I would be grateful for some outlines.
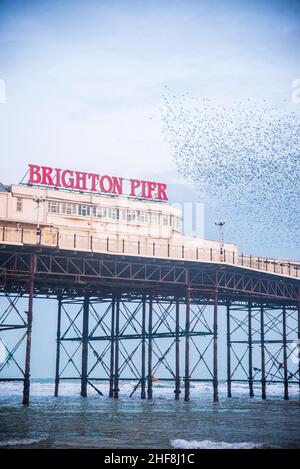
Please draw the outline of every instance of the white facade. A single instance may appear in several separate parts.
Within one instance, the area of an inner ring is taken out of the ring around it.
[[[121,243],[139,243],[139,254],[147,254],[150,248],[152,253],[152,244],[156,242],[156,256],[166,252],[166,245],[173,245],[173,255],[169,248],[168,257],[187,257],[188,250],[203,249],[210,249],[219,250],[219,242],[181,235],[182,220],[181,211],[170,204],[121,196],[111,196],[92,193],[83,193],[51,188],[43,188],[34,186],[12,185],[9,192],[0,192],[0,212],[1,226],[5,221],[6,239],[9,231],[13,237],[15,231],[30,230],[34,233],[38,225],[42,231],[42,244],[54,244],[58,242],[60,247],[90,249],[90,240],[93,236],[94,250],[103,251],[105,246],[98,240],[110,238],[111,242],[110,249],[113,250],[114,242],[119,253]],[[229,252],[236,252],[236,246],[232,244],[225,244],[225,249]],[[44,199],[38,204],[32,199],[35,197]],[[25,243],[23,235],[21,241]]]

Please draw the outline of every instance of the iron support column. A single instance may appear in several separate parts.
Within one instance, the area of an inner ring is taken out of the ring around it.
[[[146,297],[147,296],[143,295],[142,300],[142,342],[141,347],[142,347],[141,351],[142,355],[141,360],[142,360],[141,365],[141,399],[145,399],[146,397]]]
[[[230,320],[230,302],[228,301],[226,305],[227,319],[227,393],[228,397],[232,397],[231,382],[231,341]]]
[[[286,319],[286,308],[287,307],[283,306],[282,317],[283,315],[283,362],[284,382],[284,399],[287,400],[289,399],[288,390],[288,370],[287,365],[288,367],[287,360],[287,340]]]
[[[55,383],[55,389],[54,396],[56,397],[58,396],[59,384],[59,380],[60,360],[60,347],[61,327],[61,317],[62,299],[60,295],[58,298],[58,306],[57,327],[57,334],[56,343],[57,341],[56,348],[56,362]]]
[[[152,383],[152,324],[153,304],[153,300],[152,295],[150,295],[149,303],[149,307],[148,328],[148,390],[147,388],[148,399],[152,399],[153,394]]]
[[[112,298],[111,309],[111,324],[110,345],[110,371],[109,392],[109,397],[112,398],[114,394],[113,390],[114,388],[114,350],[115,330],[115,297],[114,294]]]
[[[116,300],[115,323],[115,362],[114,383],[114,398],[118,399],[119,395],[119,333],[120,311],[120,296],[117,296]]]
[[[300,399],[300,299],[299,297],[298,306],[298,340],[297,347],[298,365],[298,375],[299,393],[299,401]]]
[[[33,308],[34,286],[34,278],[36,263],[36,255],[32,253],[31,258],[31,270],[29,288],[28,310],[27,313],[27,330],[26,345],[25,368],[24,372],[23,395],[23,405],[29,405],[30,389],[30,366],[31,344],[32,325],[33,313]]]
[[[263,305],[261,305],[260,312],[261,332],[261,374],[262,394],[262,399],[266,399],[266,386],[265,365],[265,348],[264,327],[264,309]]]
[[[190,398],[190,341],[189,343],[190,337],[190,287],[188,278],[187,277],[186,290],[185,301],[186,305],[186,309],[185,332],[185,393],[184,400],[189,402]],[[187,275],[188,277],[188,270]]]
[[[175,340],[175,398],[177,401],[180,397],[180,355],[179,344],[180,346],[179,337],[179,309],[180,305],[178,296],[176,296],[176,313]]]
[[[83,319],[82,342],[82,362],[81,385],[81,397],[87,397],[87,386],[88,378],[87,380],[88,370],[88,340],[89,306],[89,297],[86,293],[84,297],[83,310]]]
[[[214,291],[214,307],[213,330],[213,384],[213,399],[214,403],[219,401],[218,394],[218,291],[217,286]]]
[[[249,391],[250,397],[254,397],[253,384],[253,355],[252,334],[252,305],[250,301],[248,304],[248,366],[249,386]]]

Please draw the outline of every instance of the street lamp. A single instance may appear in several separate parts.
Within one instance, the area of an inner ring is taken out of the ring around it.
[[[36,203],[37,217],[37,231],[36,229],[37,244],[40,244],[41,242],[41,232],[39,220],[39,216],[40,204],[44,202],[45,200],[45,198],[44,197],[34,196],[32,200],[33,200],[34,203]]]
[[[224,248],[224,228],[223,228],[225,224],[225,220],[220,219],[219,221],[215,221],[215,225],[219,227],[219,232],[220,250],[220,254],[223,254]]]

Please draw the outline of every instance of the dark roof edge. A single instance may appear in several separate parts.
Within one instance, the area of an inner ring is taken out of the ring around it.
[[[11,185],[6,185],[0,182],[0,192],[11,192]]]

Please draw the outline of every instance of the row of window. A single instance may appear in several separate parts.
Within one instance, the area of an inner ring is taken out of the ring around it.
[[[19,213],[20,212],[23,210],[23,199],[21,198],[17,198],[16,209]]]
[[[172,216],[153,211],[154,212],[148,212],[136,210],[113,208],[99,206],[93,207],[82,204],[62,203],[55,201],[48,201],[48,212],[57,214],[91,216],[101,219],[105,219],[118,220],[128,222],[155,224],[159,225],[160,224],[167,226],[169,225],[180,229],[180,218]]]

